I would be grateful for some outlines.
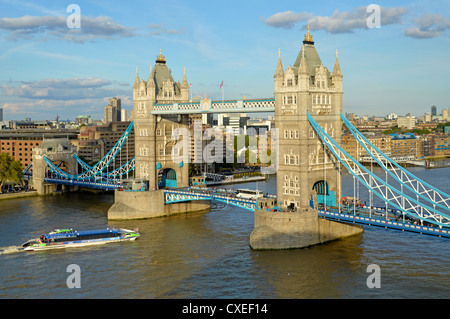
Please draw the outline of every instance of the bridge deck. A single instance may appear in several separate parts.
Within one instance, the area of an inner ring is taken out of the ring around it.
[[[450,229],[446,229],[442,228],[419,225],[408,222],[397,221],[383,218],[374,217],[370,217],[369,215],[361,213],[354,214],[350,213],[339,213],[339,212],[319,210],[317,215],[321,218],[348,223],[358,224],[368,226],[383,227],[383,228],[406,231],[411,232],[423,234],[450,238]]]
[[[450,238],[450,228],[443,228],[421,225],[415,224],[412,220],[406,219],[405,221],[397,220],[394,210],[388,210],[388,217],[386,220],[385,209],[377,206],[370,214],[368,207],[359,208],[353,212],[350,206],[350,211],[344,212],[339,212],[338,208],[334,207],[327,210],[319,209],[318,214],[319,218],[347,223],[356,224],[372,227],[381,227],[389,229],[399,230],[422,234],[431,235],[442,237]],[[171,197],[166,197],[166,204],[184,201],[209,199],[218,201],[242,208],[253,212],[256,208],[256,200],[237,198],[234,194],[228,193],[224,190],[186,188],[181,190],[177,189],[165,190],[165,193],[175,195]],[[276,198],[275,195],[267,194],[265,198]],[[274,211],[275,214],[284,212]]]

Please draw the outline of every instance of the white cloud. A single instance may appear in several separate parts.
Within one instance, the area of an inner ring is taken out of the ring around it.
[[[422,16],[413,20],[417,26],[409,28],[405,30],[405,35],[411,37],[421,39],[433,38],[444,34],[447,29],[450,29],[450,18],[445,17],[441,14],[425,14]]]
[[[119,94],[125,94],[129,92],[122,89],[117,89],[113,87],[107,87],[112,83],[108,80],[100,79],[98,78],[90,77],[88,78],[51,79],[47,79],[36,81],[20,82],[20,85],[12,85],[6,84],[1,86],[3,96],[19,98],[55,100],[78,100],[92,98],[103,98],[115,96]]]
[[[184,28],[180,29],[171,29],[167,28],[164,24],[150,24],[149,27],[152,31],[151,30],[150,35],[165,35],[163,34],[172,35],[181,34],[185,33],[185,32]]]
[[[0,18],[0,29],[10,32],[8,39],[15,40],[22,38],[29,39],[35,37],[39,37],[44,40],[53,38],[57,38],[69,41],[81,42],[92,41],[98,39],[109,39],[125,37],[131,37],[136,35],[133,29],[119,24],[110,17],[103,16],[95,17],[81,15],[81,24],[79,29],[72,29],[67,27],[67,17],[63,16],[30,16],[26,15],[18,18]]]
[[[292,28],[297,22],[306,21],[302,28],[306,28],[308,24],[312,30],[325,30],[330,33],[348,33],[352,32],[356,29],[367,29],[367,19],[372,12],[367,12],[367,6],[362,6],[345,12],[335,10],[331,16],[320,16],[305,12],[296,13],[292,11],[289,11],[277,13],[262,21],[268,25],[281,28]],[[407,13],[407,8],[397,7],[380,7],[380,17],[381,25],[397,24],[401,23],[401,17]]]
[[[273,15],[266,19],[262,19],[264,23],[270,26],[278,28],[284,28],[289,29],[293,27],[297,22],[302,21],[303,21],[309,18],[312,14],[311,14],[307,12],[296,13],[292,11],[287,11],[283,12],[280,12]]]

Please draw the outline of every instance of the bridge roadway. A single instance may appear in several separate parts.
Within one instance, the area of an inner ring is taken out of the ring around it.
[[[394,209],[388,209],[388,213],[386,217],[386,209],[383,207],[374,207],[371,209],[367,206],[357,207],[342,205],[340,211],[338,207],[318,208],[318,214],[319,218],[353,224],[357,224],[374,227],[379,227],[416,233],[436,236],[450,238],[450,228],[444,227],[440,228],[428,223],[425,225],[420,225],[419,220],[414,220],[408,217],[404,217],[400,212]],[[214,200],[235,206],[240,207],[253,212],[256,207],[256,200],[236,197],[236,192],[224,189],[202,188],[190,187],[179,189],[168,189],[164,190],[166,203],[172,203],[184,201],[205,199]],[[276,196],[271,194],[264,194],[265,199],[276,199]],[[265,209],[269,211],[278,212],[277,207]]]
[[[102,190],[113,190],[120,189],[122,186],[121,182],[118,179],[115,183],[111,180],[106,181],[102,179],[95,181],[85,181],[74,179],[54,178],[46,177],[43,181],[47,183],[58,184],[82,187],[95,189]]]

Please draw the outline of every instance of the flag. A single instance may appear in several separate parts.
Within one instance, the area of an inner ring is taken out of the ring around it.
[[[220,90],[223,85],[223,80],[220,85],[219,90]]]
[[[189,87],[193,86],[192,85],[192,83],[190,83]]]

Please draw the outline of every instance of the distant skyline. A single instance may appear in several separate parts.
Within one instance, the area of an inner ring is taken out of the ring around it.
[[[449,106],[450,65],[448,61],[450,50],[450,1],[379,1],[381,22],[380,28],[367,28],[368,4],[350,1],[265,1],[259,0],[218,2],[214,1],[78,1],[24,1],[0,0],[0,106],[5,120],[18,120],[29,118],[33,120],[52,119],[75,119],[77,115],[89,114],[94,119],[102,119],[104,107],[112,97],[122,98],[122,108],[130,110],[132,106],[132,87],[137,66],[141,78],[146,80],[160,50],[165,57],[175,81],[182,81],[184,66],[188,82],[192,84],[192,96],[200,95],[215,99],[223,98],[219,86],[223,80],[224,99],[259,98],[272,97],[274,89],[273,77],[280,48],[283,66],[293,65],[298,54],[308,25],[323,64],[332,72],[337,48],[344,79],[344,112],[382,116],[392,113],[403,115],[410,113],[418,117],[430,111],[432,105],[436,105],[438,115]],[[66,12],[69,4],[76,4],[80,9],[80,28],[70,29],[67,25],[68,18],[75,11]]]

